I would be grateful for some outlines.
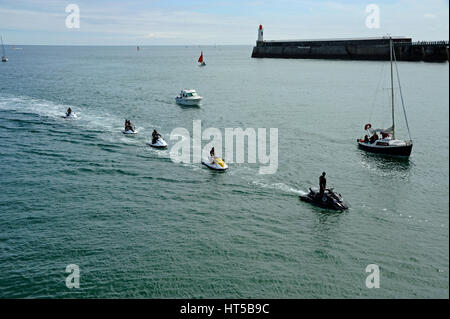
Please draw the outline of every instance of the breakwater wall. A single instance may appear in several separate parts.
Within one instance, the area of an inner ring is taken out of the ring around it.
[[[282,58],[305,59],[333,59],[356,60],[390,60],[389,47],[389,38],[371,38],[369,39],[353,39],[307,40],[275,41],[257,41],[256,45],[253,49],[252,58]],[[449,62],[449,41],[420,42],[412,42],[412,38],[393,38],[394,48],[397,60],[402,61]]]

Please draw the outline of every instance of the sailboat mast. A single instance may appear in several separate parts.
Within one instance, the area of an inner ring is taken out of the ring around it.
[[[0,36],[2,46],[2,50],[3,56],[6,56],[5,51],[5,50],[2,37]]]
[[[394,108],[394,96],[393,77],[393,41],[391,36],[390,38],[390,56],[391,76],[391,95],[392,115],[392,131],[393,129],[392,135],[392,139],[395,139],[395,127]]]

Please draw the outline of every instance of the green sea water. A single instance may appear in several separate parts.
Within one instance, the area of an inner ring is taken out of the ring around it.
[[[251,46],[165,47],[84,47],[23,46],[23,51],[6,48],[9,61],[0,65],[0,298],[449,298],[449,64],[403,62],[398,64],[414,147],[409,160],[391,159],[367,154],[357,149],[356,139],[364,135],[363,126],[370,121],[376,126],[389,126],[391,117],[386,82],[380,81],[388,73],[387,62],[315,60],[251,59]],[[278,128],[278,168],[275,174],[260,174],[258,164],[230,163],[226,173],[216,173],[197,163],[175,163],[170,159],[170,134],[174,128],[184,128],[192,132],[193,120],[202,120],[202,128]],[[327,171],[328,185],[341,193],[351,208],[345,212],[330,212],[300,201],[298,196],[317,184],[322,171]],[[205,98],[200,108],[188,108],[175,105],[174,98],[182,88],[194,88]],[[371,263],[380,267],[380,288],[367,289],[365,268]],[[71,263],[80,267],[80,288],[66,288],[66,267]],[[169,150],[156,150],[147,145],[154,127],[167,139]],[[133,137],[121,134],[125,117],[132,120],[140,133]],[[399,138],[408,138],[402,111],[399,103],[396,115]],[[75,120],[66,120],[61,117],[69,105],[79,117]],[[198,67],[196,61],[202,49],[207,67]]]

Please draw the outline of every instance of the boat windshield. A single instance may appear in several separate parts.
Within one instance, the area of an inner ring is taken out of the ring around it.
[[[190,93],[192,92],[190,92],[185,95],[189,97],[195,96],[198,94],[195,92]]]

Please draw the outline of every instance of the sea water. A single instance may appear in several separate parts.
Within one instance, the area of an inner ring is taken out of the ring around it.
[[[24,46],[22,51],[7,49],[9,62],[0,64],[0,298],[109,298],[113,297],[166,298],[449,298],[449,90],[448,63],[398,62],[407,115],[414,145],[410,160],[398,160],[365,153],[357,148],[356,139],[364,136],[364,123],[384,128],[391,125],[389,86],[378,81],[387,73],[386,62],[322,60],[250,59],[252,46],[213,46],[133,47]],[[258,163],[230,163],[227,173],[216,173],[197,163],[175,163],[170,157],[170,134],[176,127],[192,131],[195,120],[202,120],[202,128],[278,128],[278,168],[274,174],[261,174]],[[299,200],[299,196],[318,184],[318,176],[326,170],[328,183],[351,205],[346,212],[326,211]],[[177,106],[173,98],[184,88],[193,88],[205,99],[199,108]],[[396,84],[396,121],[398,138],[409,139]],[[80,288],[66,288],[66,268],[71,263],[80,268]],[[380,288],[366,288],[366,266],[376,264],[380,270]],[[168,150],[157,150],[146,145],[156,128],[169,142]],[[122,134],[125,119],[130,119],[139,132],[135,137]],[[69,105],[78,116],[75,121],[61,118]],[[196,65],[201,50],[207,66]]]

